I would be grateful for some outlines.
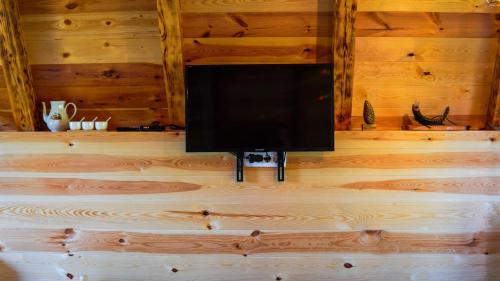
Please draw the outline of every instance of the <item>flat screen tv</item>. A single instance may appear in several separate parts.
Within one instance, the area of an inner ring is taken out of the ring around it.
[[[331,151],[334,147],[332,64],[282,64],[278,65],[220,65],[186,66],[186,151],[191,152],[248,152],[271,151]]]

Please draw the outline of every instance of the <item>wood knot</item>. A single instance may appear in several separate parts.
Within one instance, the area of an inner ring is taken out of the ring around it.
[[[108,20],[108,21],[105,22],[106,25],[109,26],[113,23],[112,22]]]
[[[241,250],[242,248],[240,244],[239,243],[235,243],[234,245],[236,249],[237,249]]]
[[[492,136],[489,140],[492,142],[495,142],[497,140],[493,137]]]
[[[108,42],[104,42],[104,47],[109,47],[110,45],[110,43]]]
[[[261,231],[260,230],[256,230],[252,232],[251,235],[252,237],[256,237],[260,235],[261,233]]]
[[[201,37],[203,38],[207,38],[211,36],[211,35],[210,31],[207,31],[203,33]]]
[[[64,234],[68,236],[71,235],[75,234],[74,233],[74,229],[72,228],[67,228],[64,230]]]
[[[432,75],[432,73],[428,71],[424,71],[423,74],[424,76],[428,76]]]
[[[282,278],[278,276],[277,278],[276,276],[276,281],[281,281],[282,279]]]
[[[65,19],[64,22],[65,25],[71,25],[72,23],[73,22],[69,19]]]
[[[170,270],[174,273],[177,273],[178,271],[178,269],[177,268],[173,268]]]
[[[74,146],[74,143],[69,142],[71,143],[67,144],[71,147]]]
[[[121,244],[127,243],[126,242],[126,240],[122,238],[121,238],[117,241]]]
[[[63,52],[62,56],[64,57],[62,58],[66,58],[70,57],[71,54],[68,52]]]
[[[75,277],[70,273],[68,273],[66,274],[67,278],[72,279]]]
[[[102,75],[105,77],[110,78],[114,76],[117,78],[120,77],[116,74],[118,73],[113,69],[108,69],[110,70],[106,70],[102,72]]]
[[[206,226],[208,230],[212,230],[213,227],[209,224],[206,225],[208,226]]]
[[[210,214],[208,210],[203,210],[202,213],[203,216],[209,216]]]
[[[78,7],[78,4],[73,2],[70,2],[65,5],[65,6],[68,10],[72,10]]]
[[[365,230],[360,233],[359,242],[363,245],[376,245],[380,242],[382,234],[382,230]]]
[[[415,53],[411,52],[406,55],[409,57],[415,57],[416,56]]]
[[[348,269],[352,268],[354,266],[352,264],[348,263],[344,263],[344,267]]]

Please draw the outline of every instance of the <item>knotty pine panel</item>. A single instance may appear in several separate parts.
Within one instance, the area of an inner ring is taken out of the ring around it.
[[[187,64],[236,64],[295,63],[327,63],[331,61],[331,39],[327,38],[303,37],[286,37],[244,38],[185,38],[183,47],[184,53],[184,59]]]
[[[389,0],[358,0],[358,11],[384,11],[407,12],[412,12],[416,11],[421,12],[456,12],[461,13],[465,12],[470,13],[498,13],[500,9],[498,6],[494,7],[488,5],[486,1],[480,0],[401,0],[397,1]]]
[[[277,184],[274,169],[246,169],[246,182],[238,183],[234,180],[234,157],[228,154],[185,154],[184,133],[1,133],[0,138],[0,244],[3,276],[13,277],[12,269],[22,275],[21,281],[40,275],[40,280],[66,276],[114,280],[125,276],[130,264],[134,269],[160,266],[165,277],[187,280],[200,275],[198,260],[208,259],[216,263],[232,263],[235,267],[223,266],[222,274],[212,262],[204,277],[221,279],[246,280],[236,276],[274,276],[301,281],[308,271],[295,271],[293,260],[313,264],[315,280],[331,278],[332,270],[339,270],[347,280],[370,276],[376,279],[390,279],[386,269],[398,261],[398,277],[417,274],[423,278],[434,278],[442,269],[449,278],[459,273],[478,278],[495,276],[500,248],[498,219],[500,160],[500,134],[496,132],[336,132],[336,151],[320,153],[290,153],[286,182]],[[92,265],[102,259],[108,260],[102,272]],[[133,281],[144,277],[144,271],[141,276],[127,275]],[[145,273],[153,279],[159,271]],[[431,272],[427,267],[432,260],[434,268]],[[316,257],[325,263],[313,262]],[[56,268],[47,265],[56,262]],[[23,261],[16,258],[23,254]]]
[[[125,276],[130,280],[143,280],[146,272],[149,280],[165,281],[170,280],[198,280],[200,277],[207,281],[262,280],[287,280],[300,281],[307,280],[330,281],[334,275],[336,280],[347,281],[359,279],[396,281],[413,279],[418,280],[494,280],[500,278],[500,271],[492,266],[500,262],[499,255],[478,255],[460,256],[444,254],[386,254],[382,255],[353,253],[348,256],[341,254],[326,254],[322,253],[310,254],[264,254],[243,256],[223,254],[215,255],[163,255],[132,253],[88,252],[71,252],[65,255],[54,253],[23,252],[23,254],[7,253],[2,254],[4,281],[19,281],[19,273],[27,280],[37,280],[50,281],[68,278],[68,274],[76,279],[123,281]]]
[[[72,1],[64,0],[20,0],[20,10],[21,14],[55,14],[78,13],[105,12],[116,11],[156,11],[156,0],[108,0],[104,1],[100,0],[70,0]]]
[[[327,37],[331,34],[330,26],[332,21],[331,12],[235,12],[225,13],[221,12],[201,13],[184,12],[182,16],[183,34],[185,38],[210,37]],[[496,38],[500,26],[495,14],[444,13],[404,12],[359,12],[356,17],[356,36],[361,37],[446,37],[469,38]]]

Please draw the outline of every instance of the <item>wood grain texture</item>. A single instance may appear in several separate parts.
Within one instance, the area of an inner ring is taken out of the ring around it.
[[[183,36],[181,30],[181,25],[180,4],[179,0],[157,0],[157,6],[162,48],[162,58],[165,80],[166,97],[169,110],[169,120],[170,124],[176,125],[181,127],[185,126],[185,99],[184,76],[183,47]]]
[[[181,0],[181,10],[184,12],[195,12],[199,13],[216,12],[283,12],[332,12],[332,2],[328,0],[280,0],[260,1],[218,0],[205,1],[203,0]]]
[[[359,0],[359,11],[380,11],[411,12],[417,11],[420,12],[455,12],[462,13],[466,12],[471,13],[498,13],[500,8],[489,6],[486,1],[478,0],[402,0],[397,2],[390,0]]]
[[[331,32],[331,12],[250,12],[233,11],[235,12],[182,12],[183,34],[185,38],[211,37],[217,38],[224,37],[328,37]],[[361,37],[426,37],[475,38],[495,38],[500,27],[495,14],[465,13],[436,13],[414,12],[359,12],[355,24],[356,36]]]
[[[20,2],[20,8],[21,14],[64,14],[97,12],[128,11],[155,11],[156,8],[154,0],[119,0],[121,1],[111,0],[104,1],[96,0],[73,0],[69,1],[63,0],[24,0]]]
[[[495,14],[465,13],[448,13],[426,12],[358,12],[357,19],[355,24],[356,32],[356,36],[362,37],[366,36],[371,37],[443,37],[466,38],[496,38],[500,26]]]
[[[348,130],[351,125],[351,117],[353,88],[354,64],[355,43],[354,26],[356,17],[357,7],[357,0],[340,0],[336,1],[333,44],[334,84],[334,117],[336,130]]]
[[[223,254],[213,255],[167,255],[132,253],[88,252],[77,252],[69,254],[25,252],[21,255],[17,253],[2,253],[3,272],[4,281],[18,281],[21,274],[23,280],[51,281],[68,279],[67,274],[71,274],[75,280],[100,280],[123,281],[126,275],[126,280],[143,280],[145,271],[151,280],[165,281],[170,280],[204,280],[208,281],[261,280],[275,280],[280,278],[287,280],[300,281],[307,280],[330,281],[334,275],[336,280],[344,281],[359,280],[376,280],[380,278],[390,281],[398,281],[402,279],[427,280],[494,280],[500,277],[499,269],[490,267],[499,262],[499,255],[475,255],[463,256],[444,254],[386,254],[382,255],[353,253],[348,256],[336,253],[294,254],[282,254],[276,255],[266,254],[239,256]]]
[[[447,132],[363,132],[347,131],[336,133],[336,151],[320,153],[290,153],[287,169],[287,182],[276,184],[274,169],[247,169],[245,183],[234,182],[234,158],[228,154],[185,154],[184,133],[22,133],[0,133],[0,257],[2,275],[21,280],[68,279],[67,274],[77,278],[142,280],[145,273],[149,279],[197,280],[203,267],[206,271],[203,280],[246,280],[271,276],[301,281],[315,275],[315,280],[328,280],[338,270],[339,280],[359,279],[390,280],[395,272],[421,280],[441,279],[441,271],[447,277],[495,278],[498,270],[500,196],[497,183],[500,171],[500,133],[492,131]],[[134,272],[152,267],[159,270],[141,271],[141,278]],[[388,278],[387,268],[395,267]],[[315,273],[307,274],[307,267]]]
[[[8,110],[0,110],[0,131],[12,131],[17,129],[15,124],[13,116],[12,111]]]
[[[11,0],[0,1],[0,63],[2,67],[13,116],[17,130],[26,131],[33,131],[40,127],[40,121],[36,109],[36,97],[27,53],[22,31],[17,1]]]
[[[477,233],[430,235],[422,234],[393,233],[380,230],[368,230],[357,232],[278,233],[268,233],[260,231],[255,231],[245,236],[241,235],[165,234],[122,232],[114,232],[86,231],[70,228],[58,230],[50,230],[28,229],[24,232],[14,229],[0,229],[0,234],[3,252],[36,251],[62,252],[95,251],[156,253],[173,254],[230,254],[249,255],[262,253],[339,252],[398,253],[445,253],[468,254],[483,254],[498,253],[500,246],[498,239],[498,233]]]
[[[487,115],[487,122],[489,127],[496,129],[500,129],[500,36],[497,39],[498,44],[497,45],[497,51],[495,60],[495,64],[493,72],[491,85],[490,96]]]
[[[223,12],[207,13],[188,13],[182,13],[182,23],[183,34],[185,38],[204,38],[211,37],[215,38],[228,37],[329,37],[331,33],[331,12],[243,12],[221,13]]]
[[[330,38],[301,37],[272,37],[254,38],[249,37],[247,38],[184,38],[184,59],[186,64],[236,64],[303,63],[327,63],[331,61]]]

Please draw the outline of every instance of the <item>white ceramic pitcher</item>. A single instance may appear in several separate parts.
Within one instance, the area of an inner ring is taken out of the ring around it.
[[[53,132],[64,131],[68,129],[69,120],[70,122],[74,117],[76,115],[77,109],[76,105],[73,103],[69,103],[65,105],[66,101],[50,101],[51,107],[49,114],[46,113],[46,107],[45,102],[42,102],[43,108],[43,119],[47,125],[47,127]],[[68,118],[67,109],[69,105],[73,106],[74,111],[70,118]]]

